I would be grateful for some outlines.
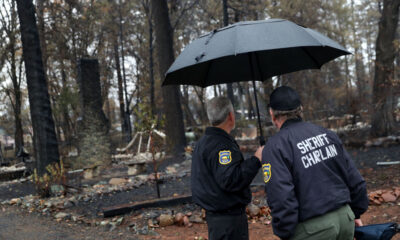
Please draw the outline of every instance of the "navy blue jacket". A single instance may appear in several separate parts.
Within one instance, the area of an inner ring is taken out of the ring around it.
[[[288,238],[294,233],[297,223],[335,210],[348,203],[357,218],[368,209],[368,200],[365,182],[336,134],[322,127],[296,119],[292,119],[285,122],[278,133],[269,139],[263,151],[262,164],[268,204],[271,209],[273,232],[281,238]]]
[[[249,159],[245,160],[234,138],[222,129],[214,127],[207,127],[205,134],[197,143],[192,156],[191,184],[193,201],[205,209],[209,211],[221,212],[227,210],[245,207],[251,200],[251,192],[249,186],[259,169],[261,164],[258,158],[253,156]]]

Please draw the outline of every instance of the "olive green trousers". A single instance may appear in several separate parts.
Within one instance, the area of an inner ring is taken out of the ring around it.
[[[294,240],[301,240],[305,239],[310,240],[353,240],[354,236],[354,232],[355,226],[354,220],[355,216],[348,204],[338,209],[330,212],[321,216],[316,217],[305,221],[298,224],[295,230],[295,234],[289,239]]]

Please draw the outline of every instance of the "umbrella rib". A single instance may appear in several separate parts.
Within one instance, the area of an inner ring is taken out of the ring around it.
[[[308,56],[309,56],[311,60],[315,63],[318,68],[321,68],[322,64],[321,66],[316,59],[315,60],[314,55],[313,57],[305,47],[301,47],[301,48],[307,55]]]

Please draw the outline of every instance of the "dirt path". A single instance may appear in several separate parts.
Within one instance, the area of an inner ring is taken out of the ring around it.
[[[59,223],[54,220],[47,217],[40,216],[35,213],[29,213],[16,207],[8,207],[0,210],[0,240],[82,240],[93,240],[102,239],[106,240],[113,239],[138,239],[138,237],[128,232],[123,228],[120,228],[111,232],[106,231],[101,227],[95,227],[73,224],[65,222],[61,222]]]

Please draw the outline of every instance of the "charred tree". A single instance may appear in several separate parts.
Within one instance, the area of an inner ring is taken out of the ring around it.
[[[5,92],[9,99],[13,108],[15,128],[14,136],[15,138],[15,153],[17,154],[21,147],[24,145],[23,140],[23,133],[21,116],[22,96],[20,84],[22,75],[21,77],[22,58],[19,67],[19,74],[17,74],[17,58],[16,53],[18,49],[16,45],[17,23],[17,12],[15,4],[15,1],[11,1],[10,12],[10,24],[4,26],[4,30],[9,39],[9,45],[5,48],[9,50],[5,52],[6,57],[4,58],[10,63],[10,69],[8,73],[11,79],[12,84],[12,88],[7,88]],[[5,22],[4,16],[2,16],[2,22]]]
[[[107,165],[111,163],[111,141],[109,135],[109,127],[108,120],[105,115],[102,108],[103,105],[102,100],[100,80],[99,69],[99,62],[95,59],[81,59],[78,65],[78,79],[80,94],[81,116],[82,121],[80,125],[79,135],[79,146],[80,150],[79,163],[85,167],[93,168]]]
[[[55,130],[47,84],[44,71],[42,59],[42,55],[35,15],[35,9],[32,0],[16,0],[21,31],[21,37],[23,49],[23,57],[25,64],[27,82],[28,88],[30,108],[33,132],[33,136],[36,164],[38,170],[38,174],[41,175],[45,173],[45,167],[51,163],[59,161],[59,156],[58,145]]]
[[[128,143],[130,140],[128,128],[126,119],[125,108],[124,92],[123,83],[121,72],[120,60],[119,55],[119,51],[117,41],[114,45],[114,53],[116,68],[117,73],[118,93],[118,98],[120,110],[120,119],[123,138],[123,141]]]
[[[228,26],[229,24],[228,6],[228,0],[223,0],[223,22],[224,26]],[[235,106],[235,102],[233,88],[232,83],[228,83],[227,85],[226,83],[227,89],[227,93],[228,97],[234,106]]]
[[[371,124],[372,124],[371,133],[373,137],[385,136],[391,133],[394,127],[393,106],[393,92],[394,70],[394,62],[396,51],[394,43],[395,35],[398,24],[399,8],[400,4],[400,0],[383,0],[383,8],[381,18],[379,24],[379,30],[376,45],[376,51],[375,72],[373,88],[373,108]]]
[[[121,61],[122,59],[121,65],[124,90],[125,98],[125,115],[124,119],[126,128],[126,130],[125,134],[127,142],[130,142],[132,137],[132,129],[130,116],[131,114],[130,106],[130,102],[128,99],[128,92],[126,79],[125,62],[124,38],[123,26],[123,22],[121,6],[121,2],[120,0],[118,5],[119,23],[119,36],[121,48]]]
[[[183,152],[186,142],[184,131],[183,115],[181,107],[179,88],[176,86],[165,86],[162,88],[163,102],[163,108],[165,115],[165,129],[167,138],[166,141],[168,144],[168,151],[176,155]],[[158,60],[159,76],[162,78],[174,60],[173,41],[173,34],[169,16],[169,9],[166,1],[162,0],[153,0],[151,3],[151,10],[155,29],[156,44]]]

